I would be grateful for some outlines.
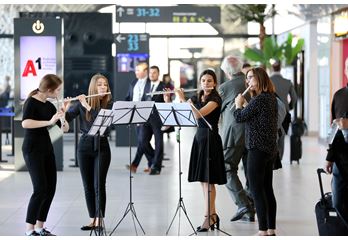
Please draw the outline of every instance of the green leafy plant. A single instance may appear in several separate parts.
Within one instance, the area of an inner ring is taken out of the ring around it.
[[[274,37],[267,37],[264,41],[264,46],[262,50],[255,48],[246,48],[244,55],[245,58],[249,60],[254,62],[258,62],[266,68],[271,67],[271,61],[279,60],[282,61],[283,59],[286,65],[291,65],[298,53],[301,51],[304,44],[304,39],[299,39],[293,48],[293,37],[291,33],[289,33],[286,41],[279,46],[277,42]]]

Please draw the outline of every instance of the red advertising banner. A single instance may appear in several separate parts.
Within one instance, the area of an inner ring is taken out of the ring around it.
[[[343,65],[343,76],[342,87],[347,86],[348,80],[348,38],[343,40],[343,49],[342,53]]]

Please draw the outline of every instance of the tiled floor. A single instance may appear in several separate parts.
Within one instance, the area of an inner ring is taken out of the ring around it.
[[[274,172],[274,188],[278,206],[277,217],[277,234],[285,236],[295,235],[314,236],[318,235],[314,210],[314,206],[319,198],[319,190],[316,169],[323,166],[326,153],[326,147],[318,143],[317,138],[303,137],[303,157],[299,163],[289,164],[289,140],[287,136],[285,153],[283,161],[283,168]],[[170,139],[165,138],[165,152],[170,161],[164,161],[164,167],[160,176],[150,176],[141,171],[147,165],[144,158],[133,180],[133,197],[134,207],[138,218],[147,235],[164,236],[173,217],[179,200],[178,171],[178,144],[173,132]],[[64,236],[75,235],[86,236],[90,233],[80,231],[80,226],[89,223],[80,174],[77,168],[69,167],[74,150],[73,135],[67,135],[64,139],[64,171],[58,173],[57,191],[49,214],[46,226],[57,235]],[[10,146],[3,146],[3,157],[8,159],[10,163],[1,163],[0,178],[0,235],[20,236],[24,234],[26,208],[31,192],[31,182],[27,172],[16,172],[3,169],[10,168],[14,158],[5,155],[10,152]],[[116,147],[112,141],[112,161],[107,180],[107,214],[105,220],[107,232],[111,232],[123,215],[129,202],[129,174],[124,167],[129,161],[129,147]],[[203,203],[201,187],[199,183],[187,183],[187,171],[191,144],[194,133],[194,129],[183,129],[181,133],[182,167],[182,196],[189,217],[195,227],[201,224],[203,217]],[[235,236],[251,236],[257,232],[257,223],[231,222],[229,220],[237,209],[224,186],[217,186],[217,210],[221,220],[221,229]],[[131,211],[114,232],[114,236],[126,236],[143,235],[137,223],[133,224]],[[179,229],[179,214],[175,219],[168,235],[188,235],[193,232],[184,214],[181,210]],[[225,235],[219,232],[200,233],[200,235]],[[327,190],[329,189],[330,176],[323,180]],[[239,170],[243,183],[244,181],[243,171]],[[135,153],[135,147],[131,152]]]

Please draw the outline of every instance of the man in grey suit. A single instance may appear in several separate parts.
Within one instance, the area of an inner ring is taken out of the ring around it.
[[[221,133],[223,144],[224,156],[226,169],[227,181],[226,186],[231,196],[238,208],[237,213],[232,217],[231,221],[243,220],[246,221],[255,221],[255,212],[251,202],[239,179],[237,172],[238,172],[238,166],[245,150],[244,123],[237,123],[234,118],[233,115],[234,108],[230,109],[236,96],[241,93],[246,89],[245,84],[245,76],[241,71],[242,63],[238,58],[231,56],[226,56],[221,64],[221,68],[224,72],[228,80],[219,87],[219,92],[222,99],[222,106],[221,110],[222,118],[222,128]]]
[[[270,77],[275,87],[276,91],[277,94],[282,101],[285,105],[286,110],[287,114],[283,123],[283,127],[286,134],[287,134],[290,122],[291,122],[291,116],[289,112],[295,105],[297,101],[297,95],[293,85],[291,81],[287,79],[286,79],[280,74],[281,66],[281,62],[277,61],[273,64],[272,65],[273,73]],[[278,142],[278,147],[280,161],[282,159],[284,151],[284,146],[285,134],[282,134],[279,139]],[[289,103],[288,96],[290,96],[290,101]]]

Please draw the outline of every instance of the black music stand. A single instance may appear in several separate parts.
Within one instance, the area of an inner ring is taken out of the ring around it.
[[[179,210],[183,211],[195,234],[197,234],[188,216],[182,195],[181,182],[181,177],[182,173],[181,168],[181,148],[180,135],[181,127],[193,127],[197,126],[196,120],[192,111],[191,105],[188,103],[155,103],[158,112],[164,127],[165,126],[178,126],[177,139],[176,139],[179,144],[179,198],[177,207],[175,213],[169,226],[166,232],[167,236],[173,223],[178,212],[179,212],[179,222],[178,235],[180,235],[180,221],[181,213]]]
[[[102,136],[107,128],[112,122],[113,112],[114,111],[105,109],[101,109],[98,114],[92,125],[91,129],[89,130],[88,135],[93,136],[95,137],[94,142],[95,140],[95,148],[98,152],[98,158],[97,181],[98,193],[97,197],[98,209],[98,213],[97,215],[99,219],[97,227],[91,229],[90,236],[94,233],[97,236],[106,236],[106,231],[104,221],[104,217],[100,208],[100,161],[101,163],[100,154],[100,136]]]
[[[132,157],[131,154],[131,124],[139,124],[146,123],[150,116],[153,110],[154,105],[154,101],[141,101],[137,102],[121,101],[116,101],[113,105],[113,111],[114,115],[112,123],[116,125],[127,125],[129,130],[129,165],[131,166]],[[132,196],[132,180],[133,176],[132,175],[131,168],[129,168],[129,177],[130,199],[123,216],[119,221],[109,235],[111,236],[129,212],[132,216],[133,223],[135,230],[137,236],[138,234],[136,225],[134,219],[135,218],[143,233],[145,236],[145,232],[137,217]]]

